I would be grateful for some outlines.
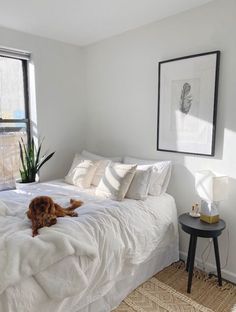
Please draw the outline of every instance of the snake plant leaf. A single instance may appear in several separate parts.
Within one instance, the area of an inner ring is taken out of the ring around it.
[[[24,152],[24,154],[27,166],[28,172],[28,174],[31,167],[31,163],[30,161],[29,150],[28,152],[24,141],[22,137],[21,139]],[[29,148],[30,150],[30,147]]]
[[[27,172],[26,172],[22,170],[20,170],[20,173],[22,182],[27,182],[28,181]]]
[[[52,152],[52,153],[48,155],[45,159],[41,160],[41,161],[38,166],[37,169],[37,173],[43,165],[56,153],[54,152]]]
[[[32,168],[34,167],[35,163],[35,147],[34,140],[32,137],[31,142],[31,143],[29,147],[29,157],[31,162]]]
[[[184,83],[181,93],[180,100],[180,111],[185,114],[188,114],[192,105],[192,95],[190,94],[191,86],[189,83]]]
[[[39,145],[36,157],[35,163],[35,167],[37,171],[36,170],[36,174],[38,170],[37,169],[39,162],[40,155],[43,141],[44,141],[44,137]]]
[[[23,175],[25,179],[27,176],[27,168],[26,170],[27,165],[25,163],[23,152],[23,150],[20,142],[19,141],[20,156],[23,170],[20,170],[21,178]],[[22,180],[23,182],[23,179]]]

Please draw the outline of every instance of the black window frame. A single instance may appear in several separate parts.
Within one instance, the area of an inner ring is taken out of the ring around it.
[[[25,123],[28,142],[29,144],[31,137],[30,114],[30,109],[29,88],[29,59],[25,59],[22,55],[22,58],[14,55],[11,55],[11,52],[8,52],[8,55],[1,54],[1,47],[0,49],[0,57],[9,58],[18,60],[22,61],[23,79],[24,96],[25,110],[25,118],[19,119],[5,119],[0,117],[0,128],[2,123],[6,123],[10,125],[12,123],[16,124],[18,123],[20,124]],[[11,132],[9,126],[9,131],[4,131],[5,133],[10,132]],[[12,129],[14,130],[14,128],[11,128]]]

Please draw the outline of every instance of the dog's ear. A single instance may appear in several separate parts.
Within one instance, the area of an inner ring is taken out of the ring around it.
[[[46,197],[48,204],[48,209],[47,213],[51,215],[55,215],[55,211],[56,207],[55,209],[55,204],[53,200],[49,197]]]
[[[31,210],[29,209],[26,214],[27,214],[27,216],[30,220],[32,215],[31,213]]]
[[[32,219],[32,213],[33,209],[34,201],[32,200],[29,206],[27,213],[27,217],[30,219]]]

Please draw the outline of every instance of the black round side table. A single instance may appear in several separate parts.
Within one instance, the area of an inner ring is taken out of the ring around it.
[[[213,238],[214,247],[218,278],[219,286],[222,286],[222,279],[221,274],[220,259],[218,243],[218,235],[219,237],[226,226],[225,222],[221,218],[218,223],[213,224],[209,224],[202,221],[198,218],[194,218],[189,215],[189,213],[186,213],[179,216],[179,222],[184,232],[190,234],[190,238],[189,245],[187,261],[186,267],[186,271],[188,271],[188,279],[187,292],[189,293],[191,292],[191,288],[193,272],[195,255],[197,242],[197,237]]]

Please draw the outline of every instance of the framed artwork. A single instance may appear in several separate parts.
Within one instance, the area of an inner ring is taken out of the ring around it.
[[[158,99],[157,150],[164,151],[202,155],[214,156],[215,150],[215,136],[217,105],[218,81],[219,73],[220,51],[211,52],[193,55],[159,62]]]

